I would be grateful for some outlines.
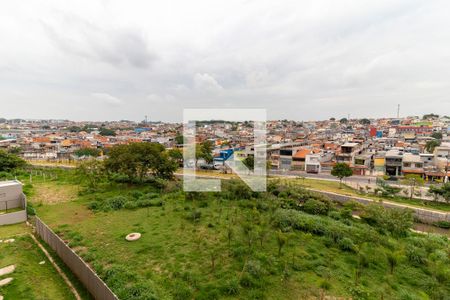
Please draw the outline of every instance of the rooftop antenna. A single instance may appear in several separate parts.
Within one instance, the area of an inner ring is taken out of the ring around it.
[[[397,111],[397,118],[401,118],[399,117],[400,115],[400,104],[398,104]]]

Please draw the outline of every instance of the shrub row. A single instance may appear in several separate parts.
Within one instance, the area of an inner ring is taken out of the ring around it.
[[[165,201],[155,198],[159,196],[158,194],[151,193],[149,194],[145,194],[136,199],[133,197],[117,196],[102,200],[94,200],[88,204],[88,208],[92,210],[107,211],[113,211],[123,209],[133,209],[146,207],[150,207],[163,206]]]

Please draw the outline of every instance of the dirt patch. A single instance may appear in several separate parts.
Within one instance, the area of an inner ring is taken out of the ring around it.
[[[34,193],[30,200],[30,201],[34,203],[51,204],[55,204],[64,202],[68,202],[76,199],[78,188],[77,190],[77,186],[71,185],[61,185],[49,183],[44,183],[40,184],[36,184],[34,187]]]

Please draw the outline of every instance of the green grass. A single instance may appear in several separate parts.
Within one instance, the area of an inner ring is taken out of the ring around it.
[[[15,272],[4,277],[14,277],[13,283],[0,288],[0,294],[7,299],[53,299],[57,300],[61,299],[75,299],[66,284],[47,259],[43,253],[27,234],[22,236],[15,236],[15,242],[7,244],[4,243],[0,244],[0,267],[3,267],[14,264],[16,268]],[[18,230],[20,226],[8,226],[8,234]],[[0,235],[5,238],[5,228],[1,227]],[[42,261],[46,261],[42,266],[38,263]]]
[[[14,208],[6,210],[0,210],[0,215],[10,213],[16,212],[24,210],[23,208],[19,207],[15,208]]]
[[[80,196],[74,201],[49,205],[42,204],[36,207],[38,215],[58,233],[78,253],[86,260],[121,298],[127,299],[131,291],[143,290],[160,299],[303,299],[328,295],[364,299],[362,295],[369,292],[367,299],[377,299],[382,295],[387,299],[427,299],[433,292],[450,293],[446,283],[440,283],[431,272],[432,258],[438,248],[419,251],[428,262],[423,265],[413,265],[406,258],[405,253],[413,238],[419,248],[432,243],[427,237],[412,234],[405,238],[395,238],[378,233],[371,227],[358,221],[335,221],[328,217],[312,216],[320,223],[335,224],[330,227],[344,226],[360,250],[365,252],[365,266],[356,284],[355,272],[359,264],[357,253],[342,250],[331,242],[329,237],[290,229],[288,233],[289,240],[279,256],[277,242],[278,230],[270,221],[273,216],[269,208],[276,200],[224,200],[211,194],[202,199],[186,200],[182,193],[165,193],[159,197],[165,201],[165,206],[103,212],[91,212],[86,205],[93,200],[101,202],[119,194],[131,198],[131,191],[153,192],[152,187],[112,184]],[[390,274],[386,256],[391,250],[402,253],[395,272]],[[243,225],[256,218],[266,224],[253,227],[250,245],[248,236],[244,234]],[[130,232],[141,232],[142,238],[135,242],[127,242],[124,237]],[[261,227],[268,231],[261,245],[256,235]],[[189,219],[193,211],[199,211],[201,215],[197,223]],[[375,238],[372,242],[362,232],[367,232]],[[232,233],[230,245],[227,237],[229,227]],[[151,299],[134,297],[128,299]]]
[[[19,223],[21,224],[8,225],[4,225],[0,226],[0,239],[4,239],[10,237],[23,234],[30,232],[29,226],[28,228],[25,224],[26,223]]]

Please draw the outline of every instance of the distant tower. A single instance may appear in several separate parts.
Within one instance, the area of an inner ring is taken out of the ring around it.
[[[148,123],[148,118],[146,114],[145,116],[145,125],[149,124]]]
[[[397,111],[397,118],[400,118],[400,104],[398,104]]]

